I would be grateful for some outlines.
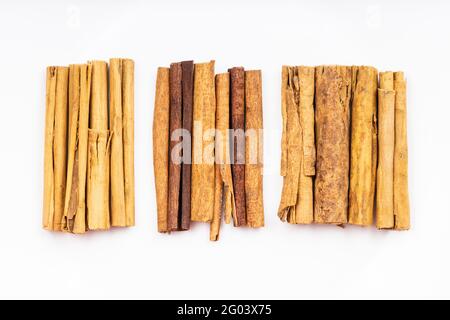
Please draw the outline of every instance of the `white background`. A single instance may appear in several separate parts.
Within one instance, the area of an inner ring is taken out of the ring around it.
[[[340,298],[450,298],[450,163],[449,142],[450,6],[443,1],[331,1],[221,1],[180,1],[153,3],[141,1],[30,1],[1,2],[0,11],[0,298]],[[408,81],[410,188],[412,230],[408,232],[381,232],[373,228],[318,226],[294,226],[281,223],[276,215],[283,181],[279,175],[281,124],[280,99],[280,74],[282,64],[366,64],[375,66],[380,70],[404,70]],[[264,181],[266,228],[259,230],[239,229],[226,225],[222,229],[220,242],[209,242],[209,225],[196,223],[189,232],[162,235],[157,233],[151,130],[157,66],[192,58],[199,62],[216,59],[216,72],[224,72],[230,66],[263,69],[263,91],[265,138],[265,174]],[[49,65],[63,65],[111,57],[130,57],[136,61],[135,125],[136,227],[77,236],[51,233],[41,229],[43,178],[43,150],[45,99],[45,68]]]

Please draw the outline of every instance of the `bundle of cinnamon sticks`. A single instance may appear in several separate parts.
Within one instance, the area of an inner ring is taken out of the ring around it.
[[[282,111],[283,121],[281,174],[284,178],[283,190],[278,214],[281,220],[296,224],[308,224],[313,223],[342,225],[347,223],[364,226],[372,226],[376,214],[376,228],[383,229],[408,230],[410,226],[406,122],[406,83],[403,72],[378,72],[375,68],[363,66],[321,66],[315,67],[293,66],[283,66],[282,71]]]
[[[44,171],[44,193],[43,228],[53,231],[64,231],[79,234],[91,230],[104,230],[113,227],[124,227],[133,226],[135,222],[134,203],[134,62],[129,59],[111,59],[109,65],[102,61],[93,61],[86,64],[75,64],[68,67],[47,67]]]
[[[167,232],[189,230],[191,222],[210,222],[210,241],[218,240],[222,215],[227,224],[232,220],[235,226],[263,227],[264,223],[262,182],[262,83],[260,70],[246,71],[240,67],[230,69],[228,73],[214,74],[214,61],[203,63],[195,63],[191,60],[178,63],[172,63],[169,68],[158,68],[157,78],[153,128],[153,150],[158,218],[158,232]]]

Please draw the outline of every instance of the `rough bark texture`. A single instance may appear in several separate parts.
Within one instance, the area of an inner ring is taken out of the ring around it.
[[[158,232],[168,232],[167,223],[168,189],[169,142],[170,93],[169,92],[169,68],[158,68],[156,84],[156,89],[153,124],[153,160],[155,180],[156,198],[157,202]]]
[[[238,67],[230,69],[231,93],[231,126],[234,132],[232,144],[233,146],[232,169],[234,196],[235,194],[236,217],[235,226],[246,226],[246,211],[245,188],[245,103],[245,73],[244,68]]]
[[[245,170],[245,186],[246,216],[247,226],[255,228],[264,226],[263,188],[263,131],[262,86],[261,70],[245,71],[245,97],[246,111],[245,116],[246,146],[245,153],[246,157]]]
[[[194,124],[193,135],[193,149],[192,154],[193,158],[191,180],[191,221],[208,222],[212,221],[214,210],[215,179],[214,142],[215,115],[216,105],[215,90],[214,67],[214,61],[207,63],[194,64],[194,94],[193,117]]]
[[[64,208],[66,183],[67,153],[67,123],[68,107],[67,103],[68,97],[68,68],[64,67],[47,67],[46,105],[45,145],[44,158],[44,197],[43,220],[43,227],[48,230],[55,231],[61,231]]]
[[[316,107],[315,118],[316,122],[317,158],[315,188],[315,199],[314,220],[318,223],[342,224],[347,222],[349,162],[350,106],[352,72],[351,67],[331,66],[318,66],[316,70],[316,82],[315,95]]]
[[[376,146],[376,119],[377,97],[378,73],[374,67],[353,67],[351,123],[351,150],[350,173],[349,212],[349,223],[364,226],[368,226],[373,225],[375,175],[377,147]]]

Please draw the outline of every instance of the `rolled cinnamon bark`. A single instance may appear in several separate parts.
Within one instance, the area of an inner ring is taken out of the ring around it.
[[[408,230],[410,227],[410,213],[408,187],[408,158],[407,135],[407,121],[406,98],[406,83],[403,72],[394,72],[394,89],[396,93],[395,102],[395,137],[394,160],[394,203],[395,229],[400,230]]]
[[[44,161],[44,197],[43,220],[43,227],[48,230],[55,231],[62,231],[62,220],[64,212],[65,192],[66,187],[67,149],[67,123],[68,107],[67,103],[68,99],[68,67],[47,67],[46,108],[45,142]]]
[[[376,209],[376,225],[378,229],[390,229],[394,228],[394,207],[393,203],[394,195],[393,184],[394,180],[393,175],[394,165],[395,125],[395,92],[393,89],[393,72],[380,72],[380,89],[378,89],[378,144],[379,150],[377,176]]]
[[[228,73],[222,73],[215,76],[216,92],[216,128],[215,147],[216,173],[214,210],[214,214],[210,229],[210,240],[217,241],[219,237],[220,226],[222,218],[222,209],[224,212],[225,222],[230,224],[231,218],[234,214],[234,199],[230,161],[229,138],[228,136],[229,132],[229,99],[230,79]]]
[[[190,226],[191,210],[191,170],[192,150],[191,141],[193,117],[193,100],[194,78],[194,66],[193,61],[184,61],[181,63],[182,69],[182,105],[183,113],[182,126],[184,131],[183,136],[183,153],[181,197],[181,219],[180,226],[181,230],[188,230]]]
[[[318,223],[343,224],[347,222],[349,173],[350,103],[352,72],[351,67],[335,66],[320,66],[315,68],[316,84],[315,92],[316,110],[315,114],[316,122],[317,150],[314,210],[314,220]]]
[[[245,154],[246,158],[245,169],[245,186],[246,216],[247,226],[254,228],[263,227],[264,223],[263,192],[263,126],[262,103],[262,79],[260,70],[245,71],[245,101],[246,107],[245,117],[246,145]]]
[[[287,107],[286,124],[287,122],[287,173],[284,179],[283,192],[278,214],[282,221],[286,220],[290,223],[307,224],[313,222],[313,178],[311,177],[315,175],[315,156],[314,111],[314,67],[286,67],[288,75],[284,86],[286,89],[285,96]]]
[[[287,141],[288,137],[287,132],[287,122],[288,118],[287,113],[287,93],[286,93],[288,81],[289,73],[289,66],[282,66],[282,75],[281,98],[282,123],[281,153],[280,170],[280,176],[286,177],[287,172],[287,161],[288,147]]]
[[[246,226],[246,211],[245,188],[245,114],[245,72],[243,67],[236,67],[231,69],[230,68],[231,96],[231,126],[233,130],[233,142],[232,140],[233,150],[232,164],[233,188],[235,197],[236,217],[235,226]]]
[[[180,225],[179,221],[181,210],[180,206],[181,174],[181,163],[180,144],[181,140],[180,131],[182,127],[182,70],[181,63],[173,63],[170,67],[169,83],[170,87],[170,113],[169,128],[170,145],[169,152],[169,180],[168,203],[168,230],[173,231],[178,230]]]
[[[88,168],[87,191],[88,226],[90,230],[96,230],[109,229],[110,225],[109,194],[110,160],[110,133],[108,129],[107,74],[107,63],[99,60],[92,62],[92,77],[90,113],[90,128],[88,134]]]
[[[125,202],[126,226],[135,226],[135,186],[134,163],[134,61],[130,59],[121,59],[122,63],[122,101],[123,123],[123,141],[124,163],[124,180]]]
[[[194,64],[194,94],[193,117],[194,124],[193,135],[193,145],[192,154],[193,158],[191,178],[191,220],[201,222],[209,222],[213,219],[215,186],[214,141],[215,118],[216,106],[215,90],[214,67],[214,61],[207,63]]]
[[[349,210],[349,223],[364,226],[369,226],[373,224],[375,174],[376,162],[376,116],[378,73],[376,69],[372,67],[361,66],[353,68],[353,94],[351,110],[351,150],[350,173]]]
[[[168,232],[167,223],[168,189],[168,177],[169,155],[169,129],[170,107],[169,78],[169,68],[158,68],[156,84],[155,104],[154,108],[153,129],[153,160],[155,181],[156,197],[157,202],[158,232]]]
[[[125,198],[124,175],[124,163],[123,140],[123,123],[122,100],[122,63],[121,59],[110,59],[109,72],[109,95],[110,113],[109,122],[111,133],[111,176],[110,180],[111,186],[111,225],[115,227],[122,227],[126,226]]]
[[[76,233],[86,233],[86,200],[85,196],[86,190],[87,157],[88,147],[89,106],[90,97],[91,77],[92,66],[89,64],[71,65],[69,68],[69,120],[68,143],[68,163],[64,215],[62,223],[64,231]]]

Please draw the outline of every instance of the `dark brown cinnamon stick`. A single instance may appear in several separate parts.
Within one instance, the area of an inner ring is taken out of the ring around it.
[[[169,137],[170,141],[169,146],[169,179],[168,212],[168,231],[175,231],[179,229],[180,195],[181,173],[181,156],[176,150],[180,150],[178,145],[181,139],[181,137],[176,133],[182,128],[182,70],[181,63],[173,63],[170,67],[169,81],[170,93],[170,109],[169,132]]]
[[[194,71],[194,66],[193,61],[184,61],[181,63],[182,71],[182,95],[183,117],[182,121],[184,130],[183,139],[183,155],[182,178],[181,207],[182,205],[180,228],[183,230],[188,230],[190,226],[191,204],[191,158],[192,160],[191,153],[192,149],[191,142],[193,118],[193,93]]]
[[[245,187],[245,135],[244,131],[245,125],[245,73],[244,68],[240,67],[230,68],[231,91],[230,89],[231,99],[231,126],[233,130],[233,139],[232,143],[233,147],[232,170],[234,194],[235,194],[236,217],[235,226],[242,226],[246,225],[246,210]]]

